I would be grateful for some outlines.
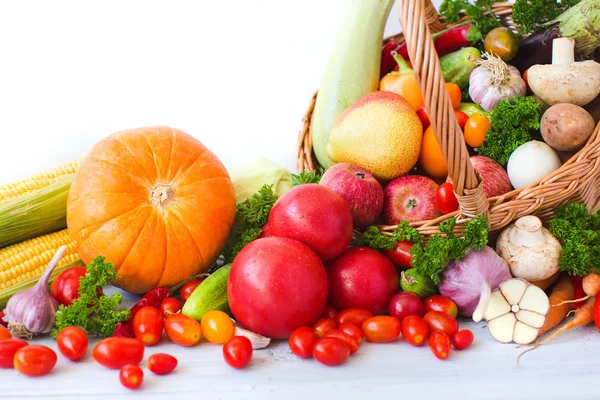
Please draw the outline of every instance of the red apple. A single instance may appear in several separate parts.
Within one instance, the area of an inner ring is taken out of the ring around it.
[[[385,189],[384,196],[384,216],[385,220],[388,225],[394,225],[404,220],[411,222],[433,219],[439,214],[436,208],[436,194],[438,186],[433,180],[427,177],[416,175],[402,176],[391,181]]]
[[[484,192],[488,198],[502,195],[512,190],[512,186],[506,171],[502,166],[495,161],[485,156],[472,156],[471,161],[474,168],[481,176],[483,179],[483,188]]]
[[[366,227],[373,223],[382,210],[384,197],[383,190],[380,184],[371,173],[357,166],[347,163],[340,163],[332,166],[321,177],[320,184],[329,188],[340,195],[346,202],[350,208],[352,215],[353,222],[356,227]]]
[[[329,303],[338,310],[343,310],[351,308],[360,308],[365,309],[376,315],[387,313],[391,298],[399,291],[399,279],[397,271],[390,260],[378,251],[365,247],[352,247],[326,265],[329,288]]]
[[[286,237],[297,240],[305,244],[315,251],[322,260],[330,260],[341,254],[348,246],[352,238],[353,229],[352,216],[350,209],[342,197],[327,187],[316,184],[303,184],[294,188],[283,195],[276,201],[270,213],[268,223],[270,234],[277,237]]]

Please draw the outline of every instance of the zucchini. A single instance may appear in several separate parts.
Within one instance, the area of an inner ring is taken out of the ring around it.
[[[214,310],[219,310],[225,312],[229,312],[229,307],[227,297],[227,291],[228,279],[231,267],[231,264],[227,264],[208,276],[193,292],[183,306],[182,313],[199,321],[208,312]]]
[[[325,153],[331,127],[336,117],[340,114],[353,102],[364,95],[378,90],[380,74],[381,51],[384,28],[394,0],[353,0],[348,14],[337,39],[327,65],[321,86],[318,94],[311,124],[313,145],[313,149],[320,164],[323,168],[328,168],[334,164]]]

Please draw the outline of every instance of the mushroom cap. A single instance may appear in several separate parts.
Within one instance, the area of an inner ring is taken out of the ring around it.
[[[576,62],[568,64],[552,65],[535,65],[530,68],[527,75],[529,85],[534,94],[547,104],[552,105],[560,103],[568,103],[583,106],[594,100],[600,93],[600,64],[589,59],[588,61]]]

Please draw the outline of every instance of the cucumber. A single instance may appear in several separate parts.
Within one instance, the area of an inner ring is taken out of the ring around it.
[[[328,168],[334,164],[325,153],[331,127],[336,117],[340,114],[353,102],[364,95],[378,90],[380,73],[381,52],[384,28],[394,0],[353,0],[350,9],[329,59],[317,98],[311,124],[313,145],[313,149],[320,164],[323,168]]]
[[[466,47],[462,49],[444,56],[440,60],[440,64],[445,82],[457,84],[462,90],[469,86],[469,80],[471,73],[477,66],[477,62],[482,55],[478,49],[471,47]]]
[[[468,115],[469,117],[474,114],[479,114],[484,115],[488,118],[490,113],[486,111],[478,105],[474,103],[460,103],[457,109],[459,111],[461,111]]]
[[[208,312],[214,310],[229,312],[229,307],[227,297],[227,287],[231,264],[227,264],[208,276],[194,291],[183,306],[182,313],[199,321]]]

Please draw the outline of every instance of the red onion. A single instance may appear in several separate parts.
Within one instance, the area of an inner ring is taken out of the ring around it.
[[[451,299],[457,304],[460,314],[467,317],[473,316],[474,320],[478,321],[482,319],[485,310],[492,290],[497,288],[504,281],[512,278],[508,265],[492,248],[486,246],[481,251],[470,251],[462,261],[452,261],[442,273],[438,287],[440,294]]]

